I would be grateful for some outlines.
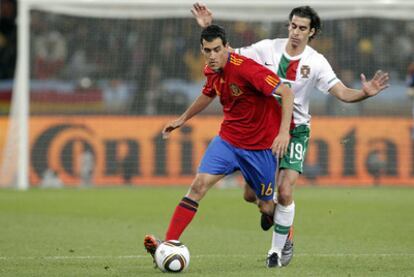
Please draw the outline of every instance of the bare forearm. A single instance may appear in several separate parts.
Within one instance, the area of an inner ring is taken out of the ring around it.
[[[389,77],[388,73],[385,73],[380,70],[379,69],[371,80],[367,81],[365,75],[361,73],[361,89],[359,90],[354,89],[346,87],[342,82],[339,82],[332,87],[329,92],[343,102],[352,103],[361,101],[376,95],[388,87],[389,87]]]
[[[183,123],[187,121],[197,114],[204,110],[212,101],[214,98],[209,97],[203,94],[201,94],[180,117],[180,119]]]
[[[388,83],[388,74],[386,73],[377,72],[372,80],[366,82],[365,75],[361,74],[361,89],[357,89],[349,88],[340,82],[334,85],[329,91],[330,95],[331,94],[340,100],[347,103],[353,103],[362,101],[368,98],[376,95],[389,86]]]
[[[342,101],[348,103],[353,103],[362,101],[369,97],[363,90],[359,90],[348,88],[347,88],[340,94],[341,95],[336,97]]]
[[[289,133],[290,125],[292,117],[294,97],[293,92],[288,87],[281,84],[276,93],[281,96],[282,102],[282,114],[281,123],[278,134],[274,140],[272,144],[272,153],[276,155],[278,158],[282,158],[287,151],[289,143],[290,137]]]
[[[281,95],[282,99],[282,116],[280,128],[280,132],[289,132],[290,128],[293,110],[293,106],[294,98],[293,93],[285,93]]]

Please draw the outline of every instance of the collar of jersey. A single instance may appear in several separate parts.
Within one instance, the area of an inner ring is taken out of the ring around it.
[[[298,55],[294,56],[293,57],[288,54],[286,50],[287,42],[288,44],[288,39],[286,39],[286,40],[283,47],[283,56],[284,54],[286,58],[287,57],[290,60],[297,60],[301,59],[301,58],[304,54],[306,50],[306,45],[302,53]]]

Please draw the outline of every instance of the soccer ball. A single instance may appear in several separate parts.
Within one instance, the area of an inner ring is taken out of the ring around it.
[[[161,243],[157,248],[155,254],[155,260],[158,267],[161,271],[166,272],[175,272],[175,273],[183,271],[188,267],[190,260],[190,254],[188,248],[183,244],[179,241],[175,240],[169,240]]]

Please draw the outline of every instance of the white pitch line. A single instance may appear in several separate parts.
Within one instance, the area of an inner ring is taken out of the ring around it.
[[[18,256],[14,257],[0,256],[0,260],[14,260],[12,259],[19,260],[25,260],[42,259],[51,260],[78,259],[82,260],[87,259],[140,259],[145,257],[149,257],[146,255],[128,255],[124,256]]]
[[[13,256],[0,256],[0,260],[41,260],[39,259],[48,260],[85,260],[108,259],[137,259],[148,258],[148,255],[125,255],[121,256]],[[396,257],[405,256],[414,257],[414,253],[341,253],[327,254],[303,253],[299,253],[294,255],[297,257],[306,257],[310,256],[315,257],[377,257]],[[256,257],[259,255],[252,255],[254,254],[246,255],[239,254],[232,255],[208,254],[203,255],[195,255],[190,258],[209,258],[230,257],[238,258],[249,257]]]

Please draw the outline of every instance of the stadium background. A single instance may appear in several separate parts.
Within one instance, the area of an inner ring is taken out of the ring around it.
[[[199,29],[189,11],[192,2],[169,4],[163,15],[140,12],[121,18],[122,9],[104,12],[95,11],[89,16],[79,7],[59,8],[58,4],[65,1],[55,1],[56,6],[34,5],[30,11],[29,46],[30,101],[29,106],[29,179],[32,186],[63,184],[67,186],[150,185],[184,185],[190,182],[205,147],[218,130],[221,119],[220,107],[217,101],[200,116],[176,133],[167,141],[161,140],[160,131],[166,122],[181,113],[198,94],[203,84],[202,68],[203,62],[199,52]],[[324,185],[414,185],[414,142],[411,113],[412,101],[406,94],[407,67],[414,59],[414,19],[398,15],[393,1],[367,1],[344,5],[343,13],[330,15],[320,0],[318,9],[323,20],[323,33],[311,45],[325,55],[342,81],[349,86],[359,87],[359,75],[362,71],[370,78],[378,67],[391,73],[391,87],[378,96],[359,104],[344,104],[315,90],[311,100],[312,137],[301,184]],[[0,76],[0,148],[2,152],[2,186],[10,186],[15,184],[15,170],[19,170],[19,164],[8,170],[16,151],[10,143],[16,140],[15,130],[7,125],[16,115],[11,110],[14,69],[18,50],[14,8],[17,2],[10,0],[2,0],[0,52],[1,71]],[[217,22],[227,29],[232,47],[245,46],[264,38],[286,37],[287,13],[258,17],[252,9],[252,17],[227,19],[219,12],[233,6],[230,0],[220,6],[217,1],[211,1],[218,18]],[[156,0],[153,10],[161,10],[165,2]],[[247,1],[239,1],[239,10],[248,10]],[[277,7],[263,0],[258,5]],[[280,4],[288,10],[295,5]],[[370,4],[377,7],[366,13]]]
[[[0,276],[157,276],[163,273],[153,267],[152,260],[143,248],[142,239],[149,232],[162,238],[178,200],[186,193],[188,183],[194,173],[205,146],[219,127],[220,109],[218,102],[167,141],[160,139],[160,131],[165,122],[177,116],[199,92],[202,82],[198,40],[199,30],[189,12],[192,0],[19,0],[19,18],[16,25],[15,0],[0,0],[0,186],[26,189],[28,183],[16,183],[16,174],[29,173],[31,189],[22,192],[15,189],[0,189]],[[358,75],[361,71],[370,76],[377,67],[389,71],[392,79],[390,88],[377,97],[356,105],[344,105],[317,91],[311,98],[312,136],[305,175],[300,178],[302,186],[295,189],[295,255],[289,267],[274,270],[265,267],[265,259],[272,233],[260,231],[258,208],[242,200],[243,190],[237,187],[239,178],[228,179],[218,186],[237,186],[225,189],[211,189],[190,226],[180,239],[191,251],[191,265],[185,276],[285,276],[414,276],[413,197],[413,150],[411,109],[413,100],[407,96],[407,66],[413,60],[414,2],[403,0],[336,1],[208,0],[207,4],[214,10],[218,22],[227,28],[233,46],[241,46],[262,38],[286,35],[286,16],[293,6],[308,4],[315,7],[324,21],[324,32],[312,45],[326,55],[343,81],[359,87]],[[28,158],[28,171],[19,161],[22,154]],[[17,77],[13,81],[17,56]],[[30,88],[30,100],[24,97]]]

